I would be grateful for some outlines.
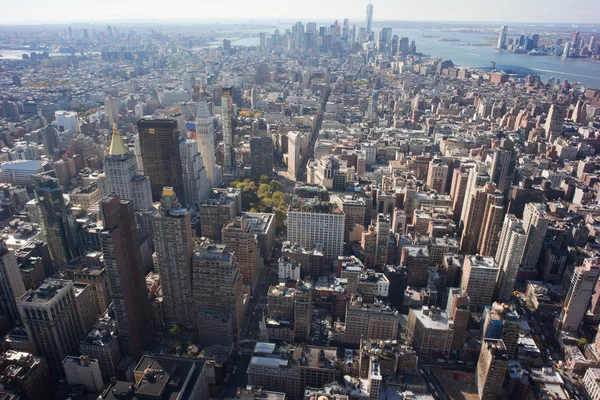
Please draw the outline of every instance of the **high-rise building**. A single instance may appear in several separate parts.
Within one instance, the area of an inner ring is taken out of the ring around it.
[[[390,215],[381,214],[378,214],[376,226],[377,242],[375,261],[375,265],[382,268],[387,264],[388,248],[388,240],[390,232],[391,224],[391,220]]]
[[[556,104],[552,104],[548,113],[544,127],[546,139],[552,142],[557,138],[561,136],[565,117],[566,117],[566,112],[565,108],[561,105]]]
[[[152,341],[152,331],[149,305],[148,301],[140,250],[138,243],[138,233],[132,201],[128,200],[122,200],[118,195],[107,197],[100,202],[100,212],[104,229],[100,234],[100,241],[116,321],[118,328],[123,355],[139,357],[143,349]]]
[[[422,309],[410,308],[408,318],[406,331],[407,335],[407,341],[421,354],[446,356],[450,354],[453,346],[454,325],[445,312],[434,306],[430,308],[423,305]]]
[[[432,189],[436,190],[440,194],[446,194],[446,184],[448,175],[449,167],[443,160],[439,159],[432,159],[429,164],[428,172],[427,177],[427,186]]]
[[[225,189],[213,189],[210,193],[207,199],[201,202],[200,207],[201,236],[220,241],[222,236],[222,231],[226,224],[237,216],[241,214],[242,210],[241,195],[241,190],[233,188]]]
[[[73,282],[81,284],[86,284],[90,287],[93,294],[94,304],[94,314],[98,316],[102,315],[108,308],[111,302],[105,268],[86,267],[79,270],[75,271],[73,275]]]
[[[44,237],[47,242],[55,268],[60,268],[69,261],[76,256],[76,245],[75,236],[73,232],[74,221],[65,201],[61,187],[58,180],[47,175],[41,174],[33,176],[35,198],[39,208],[39,214],[41,218],[41,230]]]
[[[323,203],[316,201],[299,201],[288,208],[287,236],[287,241],[297,244],[307,249],[311,249],[318,245],[323,246],[323,252],[326,260],[332,262],[336,260],[338,256],[342,255],[343,249],[343,241],[345,221],[345,214],[336,206],[329,203]]]
[[[125,146],[122,139],[114,125],[111,143],[108,154],[104,156],[104,177],[100,179],[100,191],[103,196],[107,196],[111,194],[116,194],[125,200],[132,200],[135,211],[147,211],[152,209],[152,194],[151,190],[150,179],[142,174],[138,169],[135,155]]]
[[[116,375],[118,363],[121,361],[122,355],[119,342],[115,320],[110,317],[108,310],[97,322],[84,339],[80,343],[80,353],[98,361],[103,379],[108,382]]]
[[[65,131],[69,129],[72,134],[76,134],[81,133],[80,123],[77,112],[67,111],[56,111],[55,114],[56,123],[60,131]]]
[[[470,306],[472,311],[481,311],[485,305],[490,304],[496,284],[499,271],[498,265],[495,262],[493,257],[485,257],[472,255],[470,256],[465,256],[462,275],[461,289],[468,294],[471,302]]]
[[[496,186],[500,192],[505,193],[509,190],[514,178],[516,170],[517,154],[514,148],[514,143],[507,139],[502,139],[500,145],[494,149],[492,164],[490,174],[490,181],[496,184]]]
[[[446,314],[451,321],[453,322],[454,326],[451,349],[453,351],[462,351],[464,345],[467,327],[470,315],[470,298],[461,288],[450,288],[448,292],[448,298],[446,308]]]
[[[496,188],[494,184],[487,183],[483,188],[475,188],[470,195],[471,199],[463,233],[461,240],[461,251],[467,254],[473,254],[479,252],[486,256],[494,253],[496,249],[503,211],[503,196]]]
[[[150,178],[153,201],[160,201],[162,194],[162,190],[165,186],[172,187],[176,194],[178,199],[185,199],[182,165],[179,143],[180,139],[180,134],[176,119],[142,119],[137,122],[140,142],[140,148],[143,160],[144,174]]]
[[[223,171],[225,175],[231,177],[235,176],[236,165],[233,144],[233,126],[232,128],[233,117],[232,113],[233,109],[232,97],[230,88],[223,88],[223,91],[221,99],[221,106],[222,110],[221,112],[223,131],[224,153]]]
[[[105,99],[104,107],[110,123],[112,125],[119,124],[119,102],[116,98],[109,97]]]
[[[243,284],[250,287],[252,291],[256,286],[258,278],[262,265],[258,241],[247,220],[241,217],[236,217],[223,228],[222,235],[222,243],[226,245],[228,250],[235,253],[239,271],[242,277]]]
[[[497,44],[497,49],[505,49],[506,47],[506,40],[508,27],[506,26],[502,26],[500,30],[500,31]]]
[[[295,179],[297,178],[301,165],[302,134],[297,131],[293,131],[287,133],[288,143],[288,158],[287,163],[288,169],[288,173]]]
[[[182,179],[185,197],[184,202],[188,207],[193,207],[199,204],[199,202],[207,198],[210,192],[211,186],[204,164],[202,156],[199,152],[196,140],[182,138],[179,142],[182,168]]]
[[[313,306],[313,289],[311,281],[307,280],[308,281],[297,281],[296,283],[294,301],[294,332],[296,340],[303,342],[307,342],[310,338],[312,324]]]
[[[201,98],[198,103],[198,107],[196,115],[196,137],[198,148],[203,160],[211,187],[219,187],[221,182],[221,171],[216,164],[213,118],[209,112],[208,105],[204,98]]]
[[[191,328],[195,328],[195,316],[193,312],[192,279],[192,269],[191,262],[193,251],[193,235],[190,214],[187,209],[181,206],[172,188],[165,187],[158,212],[153,219],[154,244],[155,250],[154,258],[155,270],[159,275],[163,297],[163,308],[165,322],[169,325],[176,324]]]
[[[371,35],[372,31],[373,10],[373,6],[370,2],[367,6],[366,11],[366,32],[367,36],[366,41],[368,41]]]
[[[498,265],[500,272],[498,280],[498,301],[503,302],[510,300],[514,287],[525,247],[527,236],[523,228],[522,220],[517,219],[513,214],[507,214],[505,218],[500,238],[500,242],[496,254],[495,259]]]
[[[11,319],[13,323],[19,321],[19,314],[16,304],[16,300],[20,298],[26,291],[19,267],[17,259],[13,251],[8,249],[5,241],[0,238],[0,307],[2,314],[7,316]]]
[[[99,361],[95,359],[90,359],[88,356],[83,355],[79,356],[66,356],[62,363],[67,382],[71,385],[83,385],[89,393],[100,393],[104,385],[104,383],[100,367]]]
[[[546,208],[545,204],[539,203],[529,203],[526,204],[523,216],[523,227],[527,235],[527,242],[523,256],[522,263],[524,269],[529,270],[536,270],[540,254],[549,224],[550,220],[546,212]]]
[[[204,242],[194,250],[192,259],[193,271],[192,283],[193,287],[193,298],[195,309],[198,313],[198,330],[200,343],[207,345],[212,344],[231,345],[242,327],[244,312],[244,292],[242,280],[238,267],[235,254],[227,249],[225,245]]]
[[[481,350],[477,365],[475,381],[479,396],[481,400],[493,400],[497,399],[498,395],[501,391],[507,370],[509,360],[506,352],[506,348],[502,340],[487,339],[483,341]]]
[[[461,211],[460,221],[463,226],[466,225],[466,221],[470,208],[471,201],[473,197],[472,194],[474,189],[485,185],[485,183],[489,182],[489,176],[487,173],[487,165],[482,162],[474,163],[470,169],[468,169],[468,176],[466,186],[465,188],[464,201]]]
[[[489,339],[501,339],[506,347],[506,353],[509,358],[513,358],[517,350],[521,327],[521,322],[518,314],[510,305],[495,302],[490,306],[486,306],[483,313],[482,335],[482,340]]]
[[[565,299],[562,312],[557,322],[561,330],[572,330],[577,331],[580,327],[587,311],[590,300],[593,294],[596,283],[600,274],[600,266],[597,259],[589,258],[584,260],[583,265],[576,267],[571,278],[570,286]]]
[[[258,136],[253,136],[250,141],[251,172],[251,175],[255,178],[259,178],[264,175],[271,177],[273,173],[273,143],[271,138],[263,134]]]
[[[65,357],[78,351],[80,340],[91,326],[86,326],[81,314],[79,302],[88,303],[84,300],[91,300],[90,288],[86,285],[77,285],[68,280],[47,278],[38,289],[28,291],[16,301],[22,321],[27,331],[28,336],[34,345],[35,353],[43,356],[48,363],[51,371],[55,376],[61,376],[64,372],[62,366],[62,362]]]

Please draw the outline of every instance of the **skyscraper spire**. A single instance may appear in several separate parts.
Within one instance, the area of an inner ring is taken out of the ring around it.
[[[127,153],[128,149],[126,148],[120,135],[115,124],[114,126],[113,124],[113,133],[110,147],[109,152],[110,155],[123,155]]]

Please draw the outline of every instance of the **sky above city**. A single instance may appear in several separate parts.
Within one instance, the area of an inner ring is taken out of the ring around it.
[[[26,1],[0,0],[0,24],[19,24],[23,23],[134,20],[187,20],[234,19],[248,21],[252,19],[280,19],[317,20],[349,18],[357,23],[364,19],[367,0],[304,0],[300,1],[278,0],[261,0],[253,1],[231,0],[220,1],[208,0],[185,1],[131,0],[104,0],[100,1],[78,0],[30,0]],[[505,0],[501,1],[483,0],[420,0],[374,0],[374,20],[429,21],[472,21],[509,23],[514,22],[531,22],[600,23],[600,0]]]

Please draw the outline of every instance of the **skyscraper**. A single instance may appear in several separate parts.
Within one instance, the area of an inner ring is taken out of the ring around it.
[[[47,175],[41,174],[33,175],[35,197],[39,208],[39,214],[41,218],[41,231],[48,245],[52,260],[56,269],[60,268],[69,261],[76,255],[76,246],[75,237],[72,230],[73,222],[72,217],[66,204],[63,196],[63,192],[58,180]]]
[[[198,143],[198,150],[202,156],[208,177],[212,187],[220,187],[220,171],[216,164],[213,119],[209,112],[208,105],[203,97],[199,102],[196,117],[196,139]]]
[[[446,311],[447,316],[454,324],[454,331],[452,339],[452,345],[451,349],[454,351],[461,351],[464,345],[465,337],[470,314],[470,300],[467,294],[459,288],[450,288],[449,290]]]
[[[29,290],[18,299],[17,304],[21,318],[31,341],[35,349],[35,353],[45,357],[52,372],[56,376],[63,375],[62,361],[68,355],[78,352],[79,342],[91,326],[86,326],[81,312],[83,303],[92,302],[91,291],[87,285],[78,285],[68,280],[47,278],[40,287],[34,290]]]
[[[499,271],[493,257],[485,257],[472,255],[470,256],[465,256],[463,267],[461,289],[469,295],[471,311],[481,311],[485,305],[490,305],[496,284]]]
[[[233,105],[232,103],[231,88],[223,88],[223,93],[221,98],[223,135],[224,149],[224,174],[231,178],[235,175],[236,164],[235,160],[235,156],[233,148],[232,111]]]
[[[505,218],[495,259],[499,267],[500,271],[498,282],[498,301],[503,302],[510,300],[519,269],[520,263],[524,252],[527,235],[523,228],[522,220],[517,219],[513,214],[507,214]]]
[[[473,254],[480,253],[483,255],[490,255],[494,254],[497,248],[498,236],[501,226],[503,210],[503,196],[496,188],[494,184],[487,183],[484,188],[477,188],[470,194],[471,199],[463,233],[461,240],[461,250],[466,254]]]
[[[449,168],[445,162],[440,159],[434,159],[430,161],[428,170],[427,179],[427,186],[432,189],[436,190],[440,194],[446,194],[446,184]]]
[[[600,273],[600,266],[597,259],[589,258],[584,260],[583,265],[576,267],[573,273],[567,295],[564,302],[563,309],[558,321],[560,330],[578,330],[588,309],[589,302],[593,294],[597,279]]]
[[[178,199],[185,199],[182,165],[179,146],[180,134],[176,120],[172,119],[142,119],[137,122],[140,142],[140,148],[142,156],[145,175],[150,178],[153,201],[160,201],[163,187],[167,186],[173,188],[176,194]]]
[[[297,244],[307,249],[313,249],[316,245],[324,246],[324,255],[326,260],[331,261],[335,261],[343,252],[343,238],[345,222],[345,214],[338,208],[329,203],[307,202],[289,205],[288,213],[288,219],[287,240]]]
[[[115,126],[114,125],[112,139],[108,154],[104,156],[104,178],[100,180],[100,191],[103,196],[107,196],[111,194],[118,194],[122,200],[132,200],[135,211],[147,211],[152,209],[152,194],[151,190],[150,179],[142,174],[138,169],[135,156],[125,145]]]
[[[503,384],[508,367],[509,360],[507,355],[506,348],[502,340],[487,339],[483,341],[480,354],[477,365],[475,381],[479,396],[481,400],[496,400],[502,388]]]
[[[563,125],[566,114],[565,108],[561,105],[556,104],[552,104],[549,110],[544,127],[546,139],[552,142],[557,138],[561,136],[562,132]]]
[[[545,204],[539,203],[530,203],[526,204],[523,216],[523,227],[527,235],[527,242],[523,256],[522,264],[524,269],[532,270],[536,270],[537,265],[544,240],[550,221],[549,217],[546,213],[546,208]]]
[[[19,321],[19,315],[16,304],[16,300],[20,298],[25,292],[25,286],[21,274],[17,260],[13,251],[9,250],[4,240],[0,237],[0,307],[3,315],[7,315],[13,322]]]
[[[506,40],[508,27],[506,26],[502,26],[500,30],[499,36],[497,44],[497,49],[505,49],[506,47]]]
[[[249,286],[253,291],[256,286],[260,270],[262,266],[262,262],[259,251],[257,240],[247,220],[241,217],[236,217],[223,228],[222,235],[222,243],[226,245],[228,250],[234,252],[237,260],[239,270],[242,277],[243,284]]]
[[[514,143],[510,140],[506,139],[502,139],[499,147],[494,148],[494,152],[490,175],[490,181],[496,184],[497,187],[500,192],[505,193],[509,190],[514,178],[516,170],[517,154],[514,148]]]
[[[193,236],[190,215],[186,208],[183,208],[176,197],[172,188],[164,187],[163,193],[158,213],[153,216],[153,226],[155,253],[154,257],[155,271],[160,275],[161,287],[163,293],[165,322],[170,325],[179,324],[189,328],[195,327],[195,317],[193,313],[192,284],[192,272],[191,261],[193,250]]]
[[[188,207],[192,207],[208,197],[211,187],[204,164],[202,156],[199,152],[196,140],[183,138],[179,142],[182,170],[182,179],[185,197],[184,202]]]
[[[243,295],[243,284],[234,253],[228,250],[225,245],[204,242],[194,250],[192,259],[193,271],[193,298],[198,314],[199,341],[203,344],[219,344],[230,345],[237,335],[242,326],[244,312]]]
[[[261,135],[253,136],[250,141],[251,172],[252,177],[259,178],[263,175],[270,176],[273,174],[273,143],[271,138],[263,134]]]
[[[366,11],[366,31],[367,29],[366,35],[367,33],[366,41],[369,41],[372,31],[373,9],[373,6],[370,2],[367,6]]]
[[[100,211],[104,229],[100,234],[100,245],[104,257],[105,267],[121,344],[123,354],[140,358],[143,349],[152,341],[152,330],[149,305],[146,293],[146,287],[142,267],[140,247],[138,245],[138,233],[132,201],[128,200],[123,200],[118,195],[105,198],[100,202]]]

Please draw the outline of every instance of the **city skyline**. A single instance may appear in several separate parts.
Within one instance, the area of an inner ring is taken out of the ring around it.
[[[355,24],[365,23],[365,12],[367,3],[363,0],[350,0],[342,11],[333,1],[309,0],[298,4],[277,2],[273,0],[262,1],[260,7],[250,10],[239,0],[194,5],[182,2],[179,7],[157,10],[159,4],[152,1],[143,3],[137,0],[124,3],[113,0],[95,4],[88,4],[83,8],[73,0],[61,0],[52,3],[51,7],[42,2],[38,5],[27,3],[8,3],[3,5],[3,14],[0,18],[0,25],[83,22],[153,21],[192,22],[215,20],[219,21],[282,20],[315,20],[313,10],[319,9],[319,21],[338,18],[349,18]],[[374,8],[373,17],[375,24],[386,21],[457,22],[514,23],[528,23],[534,20],[538,23],[560,23],[593,24],[597,23],[595,16],[600,13],[600,4],[591,0],[584,0],[565,14],[561,3],[554,1],[556,7],[550,7],[548,3],[538,0],[523,3],[516,0],[508,0],[501,7],[483,6],[474,0],[463,0],[458,4],[434,0],[430,1],[425,10],[421,4],[400,4],[387,0],[379,0],[372,3]],[[62,12],[65,8],[71,11],[66,15]],[[181,8],[185,6],[186,12],[182,15]]]

